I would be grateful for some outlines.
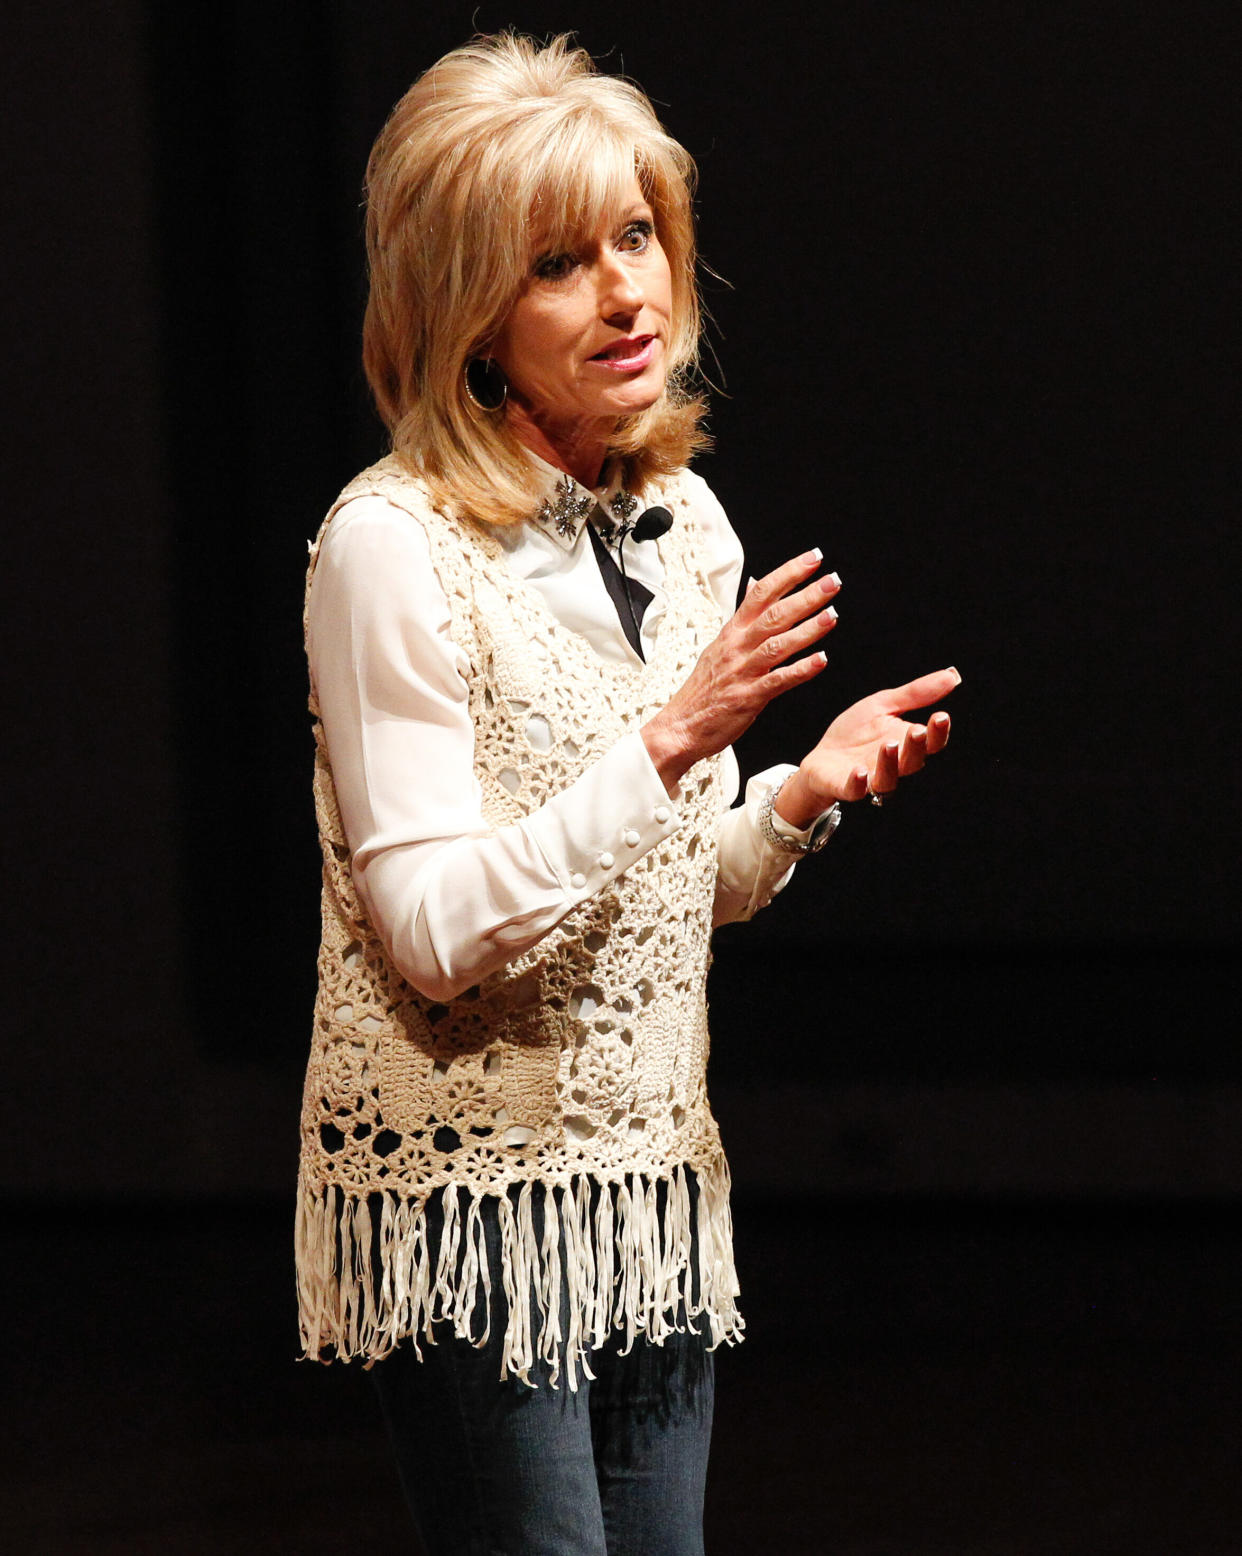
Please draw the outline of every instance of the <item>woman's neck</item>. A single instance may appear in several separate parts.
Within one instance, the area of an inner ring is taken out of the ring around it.
[[[536,419],[521,405],[510,399],[506,414],[512,430],[525,447],[549,464],[568,473],[584,488],[593,489],[598,485],[607,454],[610,425],[597,423],[553,424]]]

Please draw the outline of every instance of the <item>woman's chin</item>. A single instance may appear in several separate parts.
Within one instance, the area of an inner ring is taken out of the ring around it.
[[[618,419],[636,416],[648,410],[657,403],[664,391],[665,385],[664,374],[658,376],[645,374],[640,378],[626,385],[617,385],[607,397],[610,413]]]

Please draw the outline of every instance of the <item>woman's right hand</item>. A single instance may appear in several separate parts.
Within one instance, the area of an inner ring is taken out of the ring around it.
[[[822,553],[816,550],[790,560],[751,586],[732,617],[705,650],[685,683],[641,731],[647,750],[671,797],[675,794],[679,780],[694,763],[734,743],[772,699],[783,692],[813,679],[828,662],[821,651],[795,659],[836,625],[836,612],[828,603],[841,588],[835,573],[806,583],[822,563]]]

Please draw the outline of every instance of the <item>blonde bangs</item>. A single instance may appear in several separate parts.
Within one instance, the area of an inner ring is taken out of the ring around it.
[[[697,425],[706,406],[686,387],[697,362],[700,313],[696,284],[692,199],[694,165],[688,153],[662,129],[645,95],[629,82],[596,73],[589,56],[562,36],[543,49],[528,39],[505,34],[455,50],[419,79],[398,105],[373,149],[367,180],[371,291],[364,330],[364,366],[395,452],[426,481],[439,507],[501,524],[527,519],[539,497],[539,478],[502,414],[481,412],[464,393],[464,364],[487,351],[542,255],[576,251],[625,206],[635,176],[654,213],[656,229],[672,270],[673,320],[667,391],[653,407],[619,425],[612,443],[630,489],[640,493],[647,479],[677,469],[708,441]]]
[[[607,123],[591,123],[584,117],[559,124],[545,147],[546,161],[533,175],[537,182],[528,215],[535,253],[574,252],[591,241],[601,225],[610,220],[623,205],[636,172],[633,148],[624,142]]]

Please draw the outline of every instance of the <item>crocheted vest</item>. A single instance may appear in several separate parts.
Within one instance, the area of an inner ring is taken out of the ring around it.
[[[357,894],[314,692],[315,802],[324,863],[319,988],[303,1104],[297,1248],[300,1325],[307,1355],[374,1361],[443,1320],[476,1342],[491,1320],[493,1282],[505,1293],[504,1367],[524,1379],[536,1356],[576,1388],[578,1364],[615,1329],[659,1343],[686,1317],[715,1343],[740,1339],[725,1160],[706,1096],[706,981],[716,869],[716,824],[723,802],[716,758],[699,763],[682,779],[681,827],[514,961],[447,1004],[426,999],[397,973]],[[391,457],[358,477],[339,497],[311,549],[308,594],[326,524],[347,500],[378,493],[423,526],[451,615],[452,635],[469,662],[469,710],[475,733],[474,765],[486,823],[499,828],[532,812],[669,700],[721,623],[706,581],[692,506],[697,477],[673,476],[657,495],[676,521],[659,543],[669,607],[646,666],[606,663],[509,570],[503,549],[485,527],[437,513],[420,485]],[[487,1196],[500,1220],[502,1270],[489,1270],[481,1209]],[[432,1234],[427,1201],[434,1193],[443,1209]]]

